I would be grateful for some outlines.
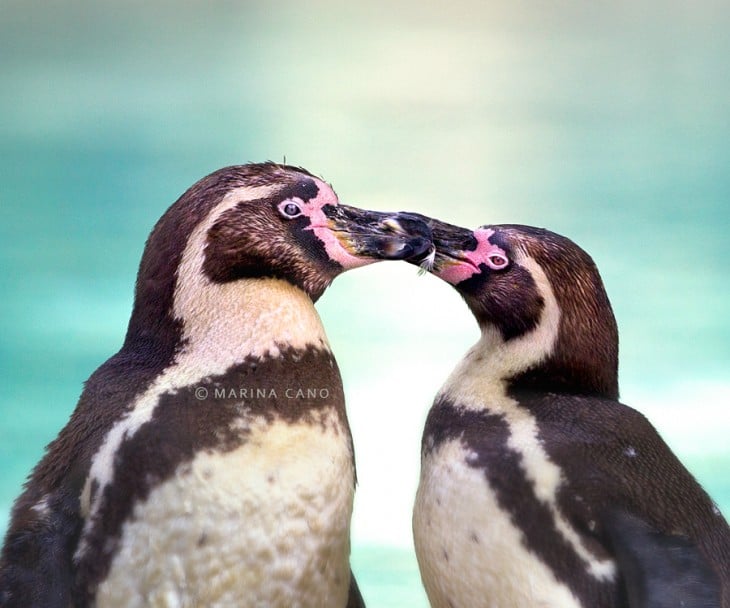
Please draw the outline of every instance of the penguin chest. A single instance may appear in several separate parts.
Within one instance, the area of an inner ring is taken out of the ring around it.
[[[339,427],[277,421],[252,431],[243,445],[225,452],[210,451],[197,454],[192,461],[180,466],[172,477],[154,488],[125,524],[108,576],[97,589],[96,605],[103,606],[345,606],[349,585],[349,528],[354,492],[354,471],[349,435]]]
[[[431,605],[437,608],[511,608],[521,606],[555,606],[579,608],[580,604],[567,587],[559,583],[550,570],[524,543],[522,532],[500,506],[483,470],[470,464],[474,457],[459,438],[442,442],[424,455],[413,520],[415,546],[421,574]]]

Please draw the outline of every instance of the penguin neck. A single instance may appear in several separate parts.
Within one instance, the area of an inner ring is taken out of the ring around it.
[[[469,409],[493,409],[498,404],[516,404],[526,397],[548,394],[568,394],[618,400],[618,383],[615,359],[610,355],[602,356],[600,344],[596,344],[594,353],[596,361],[587,363],[578,356],[573,359],[565,356],[563,340],[558,333],[559,322],[554,333],[536,328],[535,332],[521,338],[504,341],[498,329],[490,326],[483,327],[481,338],[467,353],[446,382],[441,392],[445,396]]]
[[[561,326],[561,309],[549,283],[541,268],[530,262],[530,269],[539,287],[543,305],[539,321],[533,329],[519,336],[507,338],[495,323],[480,322],[481,338],[468,352],[447,381],[442,392],[458,402],[471,409],[489,408],[507,397],[511,380],[528,370],[537,368],[553,355],[557,345]],[[530,260],[522,261],[525,266]]]
[[[530,351],[529,346],[516,340],[504,341],[498,329],[492,326],[483,326],[481,338],[466,354],[449,377],[440,392],[440,396],[446,398],[461,407],[472,410],[491,410],[499,404],[508,401],[509,378],[529,366],[529,360],[535,354]]]
[[[247,358],[277,358],[286,350],[303,350],[307,348],[329,350],[327,338],[319,316],[310,297],[302,290],[283,280],[270,278],[243,279],[225,283],[215,283],[202,276],[193,286],[181,281],[176,289],[173,310],[174,317],[182,321],[182,351],[188,359],[204,361],[206,366],[218,361],[218,366],[233,365]]]

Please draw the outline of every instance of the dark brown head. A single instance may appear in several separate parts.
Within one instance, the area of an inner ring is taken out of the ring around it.
[[[211,314],[210,308],[245,305],[222,300],[218,289],[244,280],[270,278],[280,279],[300,289],[315,302],[337,275],[346,270],[384,259],[404,259],[422,254],[431,247],[429,229],[420,221],[403,214],[374,212],[339,204],[336,194],[328,184],[303,169],[270,163],[226,167],[196,182],[162,217],[148,239],[138,275],[134,309],[125,345],[168,351],[179,336],[180,324],[185,315]]]
[[[543,229],[518,225],[487,225],[473,231],[433,220],[429,224],[432,230],[436,253],[430,271],[452,285],[461,293],[477,320],[484,334],[490,335],[492,344],[499,354],[499,362],[512,389],[531,389],[617,397],[618,336],[616,322],[596,265],[587,253],[567,238]]]

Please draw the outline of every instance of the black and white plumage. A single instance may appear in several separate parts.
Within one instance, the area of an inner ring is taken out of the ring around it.
[[[641,414],[618,401],[618,329],[598,271],[590,256],[568,239],[545,230],[517,225],[486,226],[474,231],[430,220],[436,251],[432,272],[458,289],[480,325],[481,337],[441,388],[429,413],[423,434],[422,467],[413,520],[415,545],[422,577],[432,606],[448,608],[551,606],[578,608],[730,607],[730,531],[718,508]]]
[[[134,308],[123,348],[92,374],[66,427],[50,445],[15,504],[0,561],[0,606],[14,606],[354,606],[363,603],[349,569],[349,530],[355,480],[354,458],[340,375],[313,303],[340,272],[381,259],[403,259],[429,249],[428,228],[405,215],[377,213],[341,205],[330,186],[302,169],[267,163],[224,168],[197,182],[163,215],[148,239],[137,279]]]

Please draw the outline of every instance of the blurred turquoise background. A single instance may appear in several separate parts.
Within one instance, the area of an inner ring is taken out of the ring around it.
[[[729,258],[730,193],[730,5],[722,1],[670,2],[449,2],[438,8],[421,2],[372,2],[358,6],[327,2],[38,2],[0,0],[0,199],[2,203],[0,331],[0,522],[2,526],[23,480],[72,411],[85,378],[120,346],[131,305],[136,266],[147,234],[158,217],[195,180],[223,165],[270,159],[304,166],[331,181],[344,201],[380,209],[412,209],[466,226],[513,221],[544,226],[572,237],[594,256],[603,274],[621,328],[622,400],[646,413],[726,513],[730,513],[730,376]],[[448,287],[404,264],[380,264],[342,276],[318,304],[343,372],[358,459],[359,484],[353,531],[353,565],[371,606],[426,606],[410,541],[410,511],[418,476],[420,432],[432,396],[479,333],[463,303]]]

